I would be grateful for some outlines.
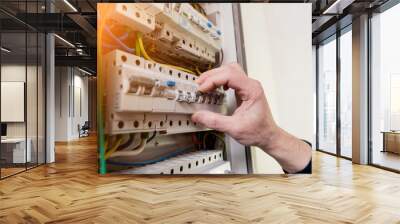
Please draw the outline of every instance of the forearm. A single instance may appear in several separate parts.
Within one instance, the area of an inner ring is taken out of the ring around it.
[[[295,173],[300,171],[304,169],[309,163],[311,159],[311,147],[306,143],[283,130],[277,127],[277,130],[269,134],[269,137],[260,146],[264,151],[275,159],[282,167],[286,172],[291,173]]]

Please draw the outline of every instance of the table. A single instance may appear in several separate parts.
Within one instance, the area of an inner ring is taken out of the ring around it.
[[[398,154],[400,154],[400,131],[384,131],[383,134],[383,151],[381,152],[390,152]]]
[[[1,139],[1,158],[3,161],[4,159],[6,164],[19,164],[29,162],[31,162],[31,140],[30,138],[24,139],[26,138],[4,138],[6,139]],[[26,142],[28,143],[25,152],[25,148]]]

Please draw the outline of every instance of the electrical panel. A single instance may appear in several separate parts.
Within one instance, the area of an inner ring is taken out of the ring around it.
[[[188,3],[138,3],[134,4],[124,3],[115,3],[110,17],[120,24],[131,27],[145,34],[145,38],[150,42],[149,46],[162,58],[167,60],[184,59],[191,63],[199,63],[212,64],[216,62],[216,54],[220,52],[221,48],[221,31],[208,19],[197,11]]]
[[[227,114],[226,93],[221,87],[209,93],[203,93],[199,91],[196,81],[201,73],[219,66],[222,62],[223,56],[222,48],[223,34],[214,21],[207,17],[205,10],[199,4],[195,5],[187,3],[107,3],[107,10],[99,10],[105,21],[99,25],[104,42],[102,42],[101,65],[104,76],[102,81],[104,88],[104,105],[100,106],[104,113],[104,131],[106,135],[107,154],[112,154],[114,150],[128,151],[131,149],[120,149],[122,145],[131,145],[128,140],[121,144],[123,136],[148,134],[143,138],[133,138],[149,142],[157,135],[182,135],[175,138],[176,146],[184,146],[180,139],[201,137],[205,138],[204,131],[212,131],[192,121],[190,116],[197,111],[206,110],[223,114]],[[207,173],[207,167],[214,172],[223,173],[231,168],[229,162],[224,161],[221,141],[215,145],[215,150],[204,150],[209,146],[204,138],[202,144],[194,140],[187,143],[193,145],[187,153],[167,159],[158,160],[156,155],[162,154],[163,140],[155,141],[154,157],[151,152],[146,151],[145,155],[132,152],[133,160],[141,160],[145,157],[157,162],[138,168],[118,170],[122,173],[145,173],[166,174],[189,173]],[[190,170],[180,171],[181,166],[193,166],[185,163],[193,158],[198,158],[207,156],[215,158]],[[118,164],[116,156],[110,156],[114,164]],[[223,139],[220,135],[214,140]],[[166,172],[172,169],[175,173]],[[147,137],[153,132],[153,137]]]
[[[196,174],[200,173],[205,174],[225,174],[226,170],[230,170],[230,166],[229,162],[223,160],[223,154],[222,150],[207,150],[205,151],[193,152],[183,155],[177,156],[173,158],[149,165],[143,166],[139,168],[126,170],[119,172],[125,174]]]
[[[194,75],[175,69],[167,67],[155,62],[148,61],[142,58],[119,50],[116,50],[109,53],[106,57],[106,67],[107,75],[106,80],[107,98],[107,102],[111,102],[107,106],[107,119],[110,121],[106,123],[107,133],[114,134],[150,131],[154,130],[171,132],[175,133],[181,129],[181,132],[194,131],[198,131],[204,129],[191,121],[190,115],[196,111],[201,110],[207,110],[219,113],[226,113],[226,108],[224,102],[225,93],[220,90],[215,91],[211,93],[202,93],[197,91],[198,85],[195,81],[198,77]],[[138,112],[144,112],[139,115]]]

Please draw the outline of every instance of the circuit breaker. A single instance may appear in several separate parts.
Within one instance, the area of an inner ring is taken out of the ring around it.
[[[201,73],[221,65],[223,58],[222,42],[224,35],[218,27],[215,15],[211,18],[200,4],[178,3],[107,3],[100,11],[101,15],[100,26],[102,38],[101,66],[103,74],[102,85],[104,89],[104,105],[100,105],[104,113],[104,130],[106,137],[106,151],[104,159],[114,165],[128,164],[128,166],[116,170],[121,173],[151,173],[162,174],[193,173],[210,173],[210,169],[220,173],[229,172],[230,164],[223,158],[225,146],[222,133],[216,133],[191,121],[191,115],[197,111],[204,110],[227,114],[226,94],[222,87],[207,93],[199,92],[196,81]],[[185,147],[190,149],[177,154],[169,142],[175,142],[176,146],[183,146],[181,138],[190,139]],[[214,135],[215,144],[208,143],[206,137]],[[201,163],[204,156],[210,156],[208,163]],[[133,147],[135,141],[144,141],[144,144],[138,143]],[[124,157],[111,156],[116,155],[128,155]],[[139,145],[142,149],[138,150]]]

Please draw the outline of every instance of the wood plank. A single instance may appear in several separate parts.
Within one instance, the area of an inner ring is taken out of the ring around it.
[[[206,177],[202,176],[178,177],[124,176],[98,176],[97,171],[96,137],[89,137],[73,142],[56,144],[56,163],[40,167],[0,181],[0,223],[120,223],[305,223],[400,223],[400,175],[368,166],[356,165],[348,161],[318,152],[313,153],[313,175],[296,175],[228,176]]]

